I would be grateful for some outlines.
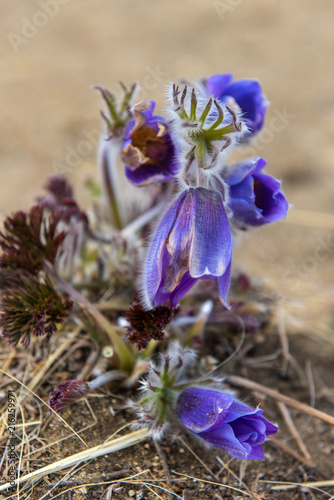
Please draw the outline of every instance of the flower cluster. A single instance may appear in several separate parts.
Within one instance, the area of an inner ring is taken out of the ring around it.
[[[57,230],[61,218],[60,213],[54,213],[49,217],[45,217],[45,208],[40,204],[32,206],[28,213],[21,211],[16,212],[13,216],[8,216],[4,222],[4,229],[0,234],[0,246],[2,250],[2,254],[0,258],[0,267],[12,269],[24,269],[30,272],[40,271],[43,267],[44,259],[53,264],[55,261],[58,250],[65,237],[65,233]]]
[[[165,306],[159,306],[153,310],[144,310],[140,304],[133,304],[124,316],[129,323],[127,334],[127,337],[130,342],[136,344],[139,350],[143,349],[146,347],[149,340],[164,340],[164,328],[169,324],[173,317],[173,311],[171,307]]]
[[[39,200],[38,204],[32,206],[28,212],[19,211],[4,220],[4,229],[0,233],[0,276],[1,290],[0,305],[1,309],[0,322],[2,334],[12,344],[16,346],[21,339],[24,346],[29,345],[32,336],[44,336],[47,341],[57,329],[57,324],[62,322],[71,312],[72,302],[65,296],[59,295],[47,273],[48,266],[61,271],[72,268],[80,247],[80,237],[88,227],[88,218],[79,208],[73,198],[72,188],[62,176],[55,176],[50,179],[46,187],[47,195]]]
[[[278,221],[286,216],[289,206],[281,188],[281,182],[265,172],[266,161],[262,157],[248,158],[235,164],[229,163],[229,153],[255,139],[263,126],[268,105],[259,82],[252,80],[233,80],[232,74],[217,74],[193,84],[183,82],[170,86],[166,117],[155,113],[155,101],[134,102],[138,85],[126,87],[122,84],[123,96],[119,101],[106,89],[98,87],[107,108],[102,114],[105,127],[98,150],[105,205],[94,204],[91,228],[86,214],[75,201],[72,188],[63,176],[54,176],[48,182],[45,195],[27,212],[17,212],[5,220],[0,236],[0,326],[2,335],[15,347],[21,342],[26,347],[33,336],[49,339],[59,324],[71,314],[78,315],[104,346],[109,346],[112,369],[88,381],[68,380],[60,383],[50,394],[49,405],[57,413],[104,384],[117,381],[120,388],[129,388],[148,370],[148,375],[142,382],[140,400],[130,403],[139,416],[134,426],[146,426],[153,439],[159,439],[168,431],[183,433],[209,446],[221,447],[233,457],[247,459],[263,459],[262,445],[268,436],[277,432],[278,428],[266,420],[261,409],[251,407],[237,400],[220,377],[198,375],[205,366],[189,346],[203,348],[207,322],[242,322],[245,332],[257,330],[260,324],[243,302],[250,284],[246,276],[240,280],[242,300],[229,300],[232,266],[233,240],[238,231]],[[196,294],[208,292],[211,296],[193,304],[185,302],[174,312],[180,301],[200,281]],[[134,293],[140,298],[125,312]],[[117,166],[120,162],[124,176],[117,177]],[[166,353],[162,355],[159,341],[165,341]],[[103,309],[91,301],[104,300]],[[139,291],[133,284],[138,275]],[[189,378],[190,367],[196,376]],[[210,349],[210,340],[205,346],[207,353]]]
[[[2,334],[12,345],[17,346],[20,340],[24,346],[28,346],[32,336],[44,336],[47,342],[57,329],[57,324],[63,322],[66,317],[70,314],[72,307],[72,302],[68,299],[58,294],[54,288],[50,280],[46,277],[42,279],[39,275],[33,274],[17,268],[6,273],[1,272],[1,281],[7,279],[2,288],[0,322],[0,326],[2,330]]]
[[[154,114],[155,103],[151,101],[138,103],[129,110],[128,120],[124,119],[124,107],[120,106],[119,119],[113,107],[107,120],[109,132],[113,121],[117,131],[117,143],[109,138],[109,146],[115,153],[115,147],[124,164],[126,177],[136,186],[146,186],[151,183],[176,181],[172,187],[174,198],[162,215],[149,245],[140,283],[140,293],[143,306],[149,310],[168,301],[174,308],[182,297],[200,280],[214,279],[217,283],[218,297],[225,307],[229,307],[228,295],[231,277],[232,235],[239,229],[263,225],[284,218],[289,207],[279,181],[264,172],[265,160],[259,157],[248,159],[234,165],[227,164],[228,155],[233,149],[251,141],[262,129],[268,104],[258,81],[247,79],[233,81],[233,75],[228,73],[214,75],[194,85],[185,83],[171,86],[168,111],[169,119]]]
[[[147,426],[151,435],[156,439],[160,439],[167,429],[175,430],[188,431],[199,438],[201,442],[224,449],[233,457],[244,459],[264,459],[262,446],[267,436],[278,432],[278,427],[272,424],[262,416],[263,410],[251,408],[237,400],[223,385],[220,379],[213,379],[209,380],[201,379],[189,381],[186,376],[186,369],[196,359],[195,351],[182,349],[178,344],[172,344],[167,354],[162,357],[158,365],[152,364],[149,376],[143,383],[143,395],[141,399],[132,405],[140,416],[134,426]]]

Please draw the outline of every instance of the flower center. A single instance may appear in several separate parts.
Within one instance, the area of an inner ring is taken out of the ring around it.
[[[157,136],[158,132],[155,128],[148,126],[143,126],[138,129],[132,134],[132,143],[133,147],[138,148],[143,154],[147,160],[144,162],[147,164],[154,164],[161,163],[166,157],[168,149],[166,138]]]

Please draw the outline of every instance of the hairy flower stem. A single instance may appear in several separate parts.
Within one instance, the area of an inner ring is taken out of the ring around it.
[[[122,237],[127,237],[132,235],[141,229],[153,219],[162,212],[165,206],[165,201],[154,206],[133,220],[121,230]]]
[[[88,382],[88,384],[90,391],[93,391],[103,385],[109,382],[122,379],[123,378],[125,378],[125,374],[122,371],[118,370],[112,370],[104,373],[92,380]]]
[[[193,339],[202,335],[204,330],[205,325],[211,313],[213,306],[213,301],[209,300],[204,302],[200,310],[195,323],[187,335],[185,339],[185,345],[190,345],[192,340]]]
[[[110,216],[113,223],[118,230],[121,230],[124,226],[124,214],[126,213],[124,205],[118,195],[120,191],[119,181],[117,177],[117,163],[116,148],[110,145],[110,148],[103,148],[100,160],[101,169],[102,185],[105,191],[105,195],[108,204]]]
[[[97,309],[95,305],[90,302],[77,291],[68,283],[63,280],[54,269],[52,269],[46,262],[44,265],[45,271],[48,275],[57,281],[57,282],[63,289],[80,307],[83,311],[94,319],[98,325],[98,329],[107,344],[111,341],[112,344],[119,359],[119,368],[130,373],[134,365],[134,359],[129,349],[103,314]]]
[[[154,352],[156,348],[159,343],[160,342],[153,339],[151,339],[148,344],[146,348],[143,352],[141,356],[143,360],[149,360]]]

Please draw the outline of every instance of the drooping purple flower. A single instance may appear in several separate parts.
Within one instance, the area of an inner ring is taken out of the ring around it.
[[[258,81],[250,79],[241,79],[233,82],[233,74],[227,73],[213,75],[203,82],[209,94],[214,96],[217,100],[223,103],[227,101],[229,97],[233,98],[240,108],[243,114],[243,119],[249,127],[249,132],[252,134],[259,132],[263,126],[268,103],[264,95],[260,84]]]
[[[184,390],[177,399],[176,410],[178,416],[185,427],[199,436],[211,445],[222,448],[234,457],[248,460],[253,459],[263,459],[264,455],[261,445],[268,435],[278,432],[278,427],[270,423],[262,416],[263,410],[259,409],[254,409],[235,400],[231,394],[221,392],[213,390],[191,387]]]
[[[216,279],[221,302],[228,308],[227,294],[230,287],[232,242],[230,230],[221,195],[217,192],[202,188],[192,188],[182,193],[166,212],[159,225],[152,242],[147,258],[143,276],[143,285],[142,298],[145,307],[149,308],[162,304],[169,299],[173,308],[179,301],[199,279]]]
[[[229,205],[232,210],[235,220],[238,225],[245,225],[257,226],[272,222],[278,221],[285,217],[288,211],[289,205],[281,189],[281,182],[275,178],[262,172],[267,162],[262,158],[254,158],[235,165],[231,169],[226,181],[230,187],[230,194]]]
[[[137,104],[133,109],[134,118],[129,123],[127,127],[121,152],[121,157],[126,166],[125,171],[126,175],[130,181],[139,186],[147,185],[153,182],[168,180],[175,174],[178,168],[178,164],[175,148],[168,130],[168,122],[162,117],[153,115],[155,104],[154,100]]]

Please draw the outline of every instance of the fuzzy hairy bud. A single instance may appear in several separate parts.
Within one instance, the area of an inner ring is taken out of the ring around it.
[[[6,218],[4,222],[4,229],[0,233],[0,247],[3,253],[0,257],[0,268],[24,269],[30,272],[37,272],[43,269],[44,259],[54,264],[58,250],[65,237],[66,233],[62,231],[58,231],[58,224],[61,219],[61,212],[54,213],[49,216],[45,216],[44,207],[40,204],[33,206],[28,213],[19,211]]]
[[[133,425],[136,429],[144,426],[148,426],[150,435],[155,439],[161,439],[164,434],[170,425],[175,423],[175,414],[174,410],[179,391],[178,386],[181,386],[185,380],[185,372],[196,357],[195,350],[184,348],[177,342],[172,342],[169,347],[166,354],[162,355],[157,363],[151,362],[150,370],[146,379],[141,382],[142,385],[141,390],[143,397],[138,401],[134,402],[130,402],[130,406],[136,411],[138,418]]]
[[[83,397],[87,395],[90,390],[89,384],[86,382],[78,380],[67,380],[57,385],[49,394],[48,404],[54,411],[58,413],[62,411],[67,408],[70,404]]]

